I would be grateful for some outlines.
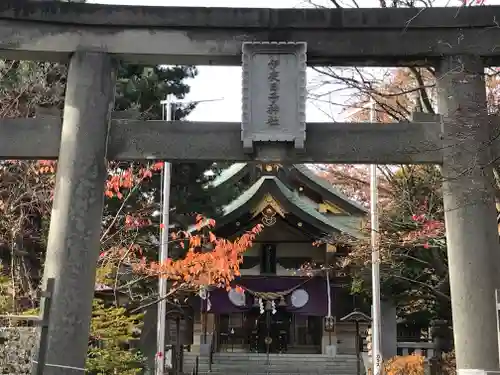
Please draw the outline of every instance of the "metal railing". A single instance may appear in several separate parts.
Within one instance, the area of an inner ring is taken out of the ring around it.
[[[195,361],[195,363],[193,369],[191,373],[191,375],[198,375],[199,373],[199,356],[196,356]]]
[[[212,372],[212,368],[213,360],[215,349],[215,343],[217,339],[217,334],[215,330],[214,330],[212,334],[212,337],[210,345],[209,356],[208,366],[209,368],[209,372]]]
[[[417,342],[398,342],[397,347],[398,355],[404,356],[412,354],[419,355],[423,356],[427,360],[434,356],[435,349],[435,345],[433,342],[423,341]]]

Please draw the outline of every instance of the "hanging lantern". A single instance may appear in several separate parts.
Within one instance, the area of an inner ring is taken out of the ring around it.
[[[335,318],[332,316],[326,316],[324,319],[324,330],[327,332],[334,332],[335,328]]]

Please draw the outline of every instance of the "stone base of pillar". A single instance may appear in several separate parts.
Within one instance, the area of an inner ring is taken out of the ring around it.
[[[336,334],[334,333],[323,332],[322,341],[322,354],[334,357],[336,356],[338,351],[337,338]]]
[[[476,369],[458,369],[457,371],[457,375],[500,375],[500,371],[491,371]]]
[[[371,356],[367,355],[369,354],[365,352],[362,352],[361,355],[362,367],[364,370],[364,374],[368,374],[371,369],[372,365],[371,364]]]
[[[326,345],[323,350],[323,354],[329,357],[334,358],[337,356],[337,345],[333,344],[334,345]]]
[[[207,334],[205,343],[200,343],[199,352],[200,352],[200,356],[209,356],[212,349],[212,342],[214,338],[212,334]]]

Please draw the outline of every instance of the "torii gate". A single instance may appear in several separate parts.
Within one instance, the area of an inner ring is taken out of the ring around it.
[[[209,160],[391,164],[408,163],[433,163],[442,164],[455,344],[458,369],[465,373],[472,369],[499,370],[494,289],[500,287],[500,252],[493,195],[492,165],[500,154],[497,124],[492,125],[487,115],[485,89],[482,74],[485,66],[494,64],[500,55],[497,44],[500,39],[500,7],[405,9],[333,9],[329,10],[138,7],[3,0],[0,4],[0,58],[63,61],[70,61],[63,118],[43,117],[0,121],[0,157],[6,159],[59,159],[56,189],[48,244],[45,277],[55,277],[47,363],[66,367],[48,366],[45,374],[82,374],[85,360],[96,264],[98,254],[107,160],[131,160],[162,159],[172,161]],[[432,65],[436,68],[440,116],[419,122],[392,124],[305,124],[305,74],[306,54],[309,65],[350,65],[379,66]],[[146,121],[112,119],[114,60],[119,59],[139,63],[240,65],[244,41],[243,58],[244,74],[243,123],[209,123]]]

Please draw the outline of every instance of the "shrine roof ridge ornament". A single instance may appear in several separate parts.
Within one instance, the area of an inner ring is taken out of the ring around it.
[[[125,61],[150,64],[241,65],[241,47],[244,42],[303,41],[308,45],[308,65],[339,65],[392,66],[416,64],[429,64],[445,55],[462,54],[474,54],[488,58],[487,64],[493,64],[500,53],[496,47],[500,34],[496,20],[500,19],[500,6],[432,8],[338,9],[274,9],[228,8],[163,7],[90,4],[48,1],[34,2],[23,0],[1,0],[0,5],[0,58],[35,60],[66,61],[77,50],[100,51],[110,53]]]

